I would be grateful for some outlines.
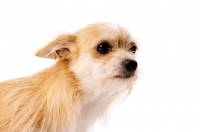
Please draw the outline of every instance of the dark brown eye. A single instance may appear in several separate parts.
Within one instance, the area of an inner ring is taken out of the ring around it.
[[[106,54],[111,50],[111,46],[106,42],[102,42],[104,43],[100,43],[97,47],[97,51],[101,54]]]
[[[136,46],[132,46],[130,49],[131,52],[135,53],[137,49],[137,47]]]

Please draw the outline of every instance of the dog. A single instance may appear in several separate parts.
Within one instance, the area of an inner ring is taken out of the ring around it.
[[[56,63],[52,66],[41,71],[31,76],[21,78],[7,81],[0,83],[0,131],[5,132],[86,132],[93,125],[95,121],[103,117],[106,113],[107,108],[123,93],[129,94],[137,78],[137,69],[138,65],[136,60],[135,53],[137,50],[137,45],[128,31],[119,25],[107,22],[101,22],[99,23],[91,24],[72,34],[63,34],[61,35],[49,44],[36,52],[36,56],[45,58],[56,59]]]

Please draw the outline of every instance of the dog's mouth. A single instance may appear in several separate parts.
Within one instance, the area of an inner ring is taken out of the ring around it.
[[[120,74],[113,77],[118,78],[127,79],[132,77],[136,74],[134,73],[122,73],[124,74]]]

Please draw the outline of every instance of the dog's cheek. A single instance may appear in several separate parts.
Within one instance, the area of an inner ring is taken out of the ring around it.
[[[94,62],[91,61],[87,56],[88,55],[81,55],[83,56],[79,56],[76,60],[72,60],[71,65],[70,63],[70,68],[72,72],[74,72],[76,76],[80,79],[87,78],[91,76],[93,72],[94,69],[93,64]]]

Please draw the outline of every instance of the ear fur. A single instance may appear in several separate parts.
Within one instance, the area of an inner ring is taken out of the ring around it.
[[[49,44],[43,48],[37,51],[35,55],[39,57],[55,59],[62,59],[67,58],[68,55],[73,51],[75,47],[76,39],[75,35],[71,34],[64,34],[62,35],[61,35],[56,39]]]

